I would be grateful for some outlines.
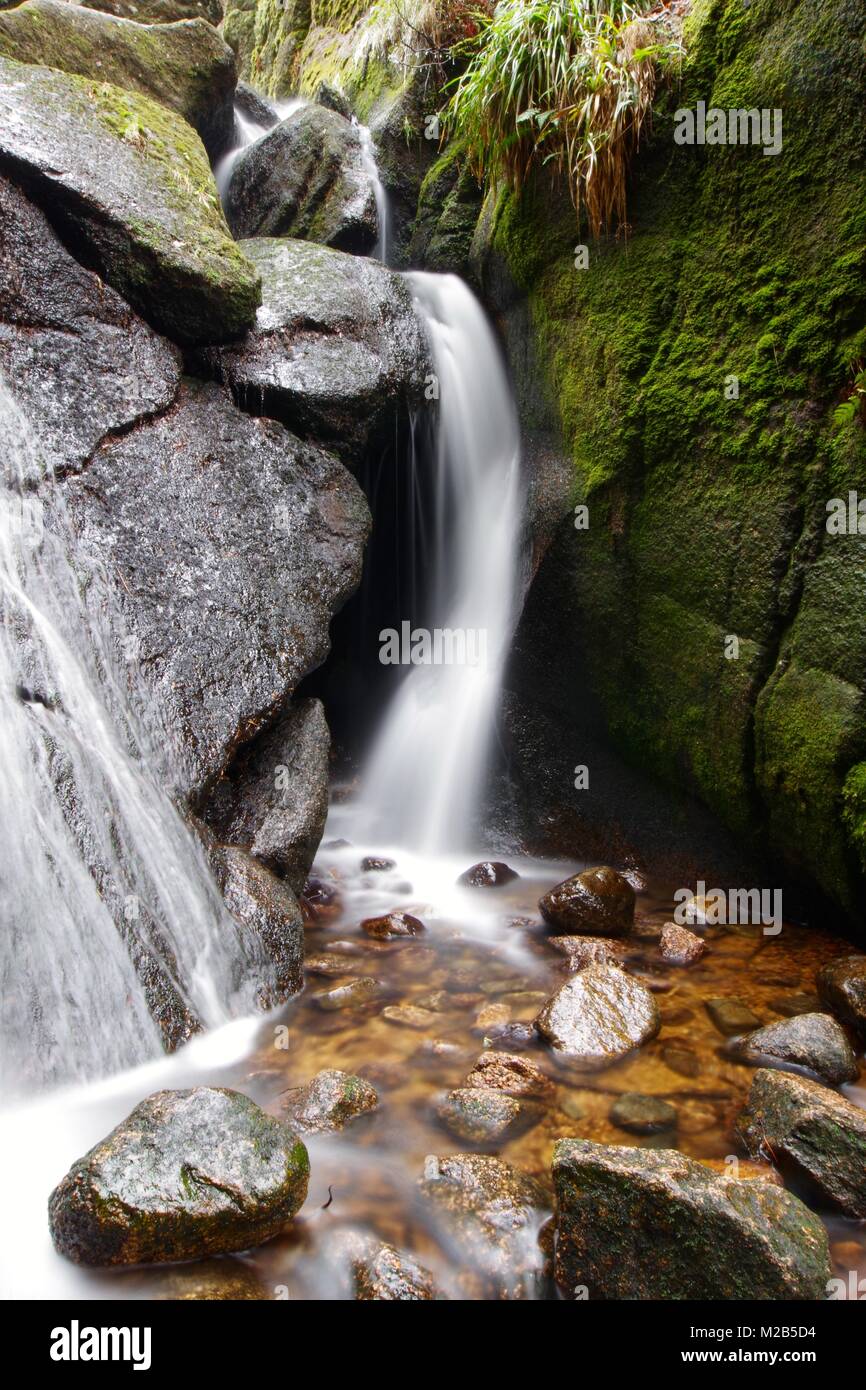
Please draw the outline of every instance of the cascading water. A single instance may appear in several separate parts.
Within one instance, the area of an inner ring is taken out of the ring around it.
[[[387,713],[363,777],[363,808],[369,826],[387,840],[430,855],[465,845],[487,769],[498,694],[523,586],[523,564],[520,540],[523,505],[519,429],[513,398],[499,349],[484,312],[468,287],[457,276],[412,272],[407,277],[429,337],[440,399],[435,458],[435,513],[428,586],[429,660],[411,665]],[[413,643],[416,657],[425,657],[422,647]]]
[[[353,119],[359,134],[363,166],[370,178],[374,193],[377,215],[378,237],[371,254],[373,258],[387,265],[390,251],[390,212],[388,196],[380,174],[370,129]]]
[[[214,177],[221,200],[225,199],[235,164],[240,156],[253,144],[269,133],[272,127],[257,122],[247,115],[236,105],[234,110],[235,124],[235,140],[233,146],[221,159],[214,170]],[[296,110],[306,104],[304,98],[293,98],[279,104],[274,108],[280,120],[284,120]]]
[[[3,930],[0,946],[0,1009],[4,1092],[20,1091],[40,1082],[99,1076],[160,1053],[160,1035],[149,1008],[157,993],[186,1019],[212,1025],[254,1007],[256,981],[267,975],[259,943],[230,920],[210,879],[201,851],[165,792],[166,768],[147,715],[147,693],[136,685],[135,666],[118,659],[122,624],[102,575],[74,570],[72,535],[63,509],[62,486],[46,483],[44,507],[51,521],[43,525],[43,497],[23,485],[46,472],[31,429],[0,380],[0,434],[5,448],[0,493],[0,810],[5,847],[0,870]]]

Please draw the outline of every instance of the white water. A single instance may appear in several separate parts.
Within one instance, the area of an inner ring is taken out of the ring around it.
[[[519,429],[513,397],[498,346],[486,316],[469,288],[457,276],[412,272],[407,277],[429,337],[439,390],[435,494],[431,563],[429,617],[430,627],[465,635],[466,651],[487,649],[482,662],[410,665],[389,708],[362,779],[362,810],[369,840],[371,831],[387,840],[431,855],[465,846],[486,774],[503,671],[523,589],[524,569],[520,539],[523,505]]]
[[[76,572],[69,559],[74,541],[62,508],[62,485],[44,484],[52,503],[51,525],[45,525],[41,498],[23,488],[23,481],[46,473],[30,427],[0,380],[0,436],[4,469],[0,484],[0,822],[4,830],[0,862],[0,1045],[3,1093],[27,1091],[35,1084],[103,1075],[160,1053],[160,1039],[122,935],[167,962],[166,973],[190,1010],[210,1026],[252,1008],[262,963],[259,943],[240,933],[224,910],[197,845],[168,798],[165,766],[156,751],[162,740],[137,672],[106,575]]]
[[[240,108],[235,106],[235,125],[236,141],[232,149],[225,154],[214,170],[214,176],[221,201],[225,199],[235,164],[242,153],[272,130],[275,126],[264,126],[244,115]],[[284,120],[302,106],[306,104],[304,98],[293,98],[274,106],[281,120]]]
[[[371,253],[372,257],[388,265],[390,246],[390,213],[388,197],[380,175],[371,133],[369,128],[353,120],[359,134],[361,146],[362,163],[372,183],[376,205],[378,234],[377,241]]]

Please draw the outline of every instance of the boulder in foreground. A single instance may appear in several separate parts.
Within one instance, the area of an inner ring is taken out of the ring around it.
[[[157,1263],[192,1259],[251,1248],[280,1233],[305,1202],[310,1167],[305,1146],[285,1124],[268,1116],[245,1095],[221,1088],[202,1088],[158,1092],[141,1102],[117,1128],[74,1165],[49,1198],[49,1218],[52,1237],[58,1251],[77,1263],[100,1266]]]
[[[768,1156],[778,1165],[807,1180],[826,1199],[852,1216],[866,1217],[866,1112],[839,1094],[814,1081],[780,1071],[763,1069],[755,1073],[745,1106],[737,1121],[738,1131],[752,1157]]]
[[[567,1296],[611,1300],[817,1300],[824,1297],[831,1272],[827,1236],[820,1219],[793,1195],[769,1183],[728,1181],[676,1151],[602,1145],[583,1140],[559,1140],[554,1149],[553,1174],[557,1198],[556,1279]]]
[[[638,981],[617,966],[591,965],[576,974],[547,1002],[536,1020],[536,1027],[556,1052],[584,1066],[599,1069],[617,1060],[656,1035],[661,1025],[661,1015],[651,993]]]

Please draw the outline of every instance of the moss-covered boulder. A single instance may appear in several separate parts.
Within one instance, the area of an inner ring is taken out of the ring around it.
[[[68,244],[150,322],[180,343],[219,341],[238,335],[253,322],[261,294],[258,274],[232,240],[222,214],[206,153],[197,134],[179,116],[147,97],[111,85],[0,57],[0,167],[21,182]]]
[[[341,1130],[354,1119],[377,1108],[379,1098],[375,1088],[362,1077],[336,1069],[325,1069],[304,1085],[286,1094],[285,1107],[294,1126],[303,1133],[333,1132]]]
[[[243,1094],[220,1088],[160,1091],[142,1101],[116,1129],[74,1164],[48,1200],[51,1235],[58,1251],[77,1263],[101,1266],[171,1262],[247,1249],[280,1234],[302,1205],[307,1193],[309,1162],[305,1146],[284,1123],[270,1117]]]
[[[460,274],[465,277],[471,274],[471,247],[482,204],[482,196],[477,179],[471,172],[463,152],[457,143],[447,147],[426,172],[419,189],[408,249],[408,258],[411,264],[435,272]]]
[[[359,131],[347,119],[328,109],[311,104],[298,108],[236,159],[225,198],[226,217],[234,235],[240,238],[284,236],[313,241],[362,256],[374,248],[379,232],[375,182],[365,162]]]
[[[566,1297],[611,1300],[817,1300],[825,1297],[830,1268],[827,1236],[820,1219],[795,1197],[769,1182],[739,1182],[718,1177],[677,1151],[600,1145],[587,1140],[560,1140],[554,1148],[553,1177],[557,1197],[555,1275]]]
[[[180,381],[180,353],[150,328],[115,292],[71,256],[39,209],[31,204],[16,185],[0,175],[0,373],[10,386],[32,432],[32,457],[40,477],[51,472],[57,475],[82,468],[106,435],[129,428],[137,421],[172,404]]]
[[[341,253],[309,242],[279,238],[256,238],[240,242],[241,249],[261,274],[263,302],[255,327],[239,342],[207,350],[205,357],[221,378],[230,385],[238,402],[281,420],[301,436],[315,438],[336,451],[349,465],[356,465],[399,415],[421,405],[430,355],[405,280],[371,260]]]
[[[821,1196],[852,1216],[866,1217],[866,1112],[846,1098],[809,1079],[779,1071],[761,1069],[755,1074],[745,1106],[737,1121],[738,1131],[752,1157],[770,1155],[775,1163],[807,1181]]]
[[[221,154],[233,137],[234,126],[233,99],[236,78],[234,55],[210,24],[198,18],[169,25],[136,23],[61,0],[28,0],[15,9],[0,15],[0,55],[27,63],[38,64],[145,94],[180,114],[197,130],[212,160]]]
[[[857,424],[835,429],[831,411],[853,381],[851,363],[866,352],[866,71],[863,61],[866,13],[858,0],[696,0],[686,23],[687,54],[681,86],[657,102],[651,139],[639,154],[629,192],[629,228],[592,245],[566,196],[542,177],[521,195],[491,192],[473,245],[478,274],[505,323],[526,424],[558,431],[574,472],[570,505],[588,506],[588,527],[566,514],[536,580],[518,642],[512,684],[557,731],[579,718],[587,682],[620,749],[659,778],[697,794],[740,836],[863,919],[866,716],[866,630],[859,616],[866,569],[866,535],[827,533],[827,501],[866,491],[866,432]],[[772,158],[753,146],[679,145],[673,140],[675,109],[694,109],[699,100],[724,109],[782,109],[784,147]]]

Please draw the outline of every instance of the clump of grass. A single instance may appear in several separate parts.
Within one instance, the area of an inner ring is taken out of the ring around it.
[[[593,236],[626,222],[626,190],[629,165],[649,116],[660,77],[678,60],[681,50],[673,20],[666,8],[652,14],[625,0],[500,0],[491,17],[478,13],[478,33],[464,40],[455,51],[467,64],[456,80],[445,114],[446,129],[464,139],[473,170],[480,179],[502,178],[519,190],[535,165],[550,164],[565,178],[578,214],[584,210]]]

